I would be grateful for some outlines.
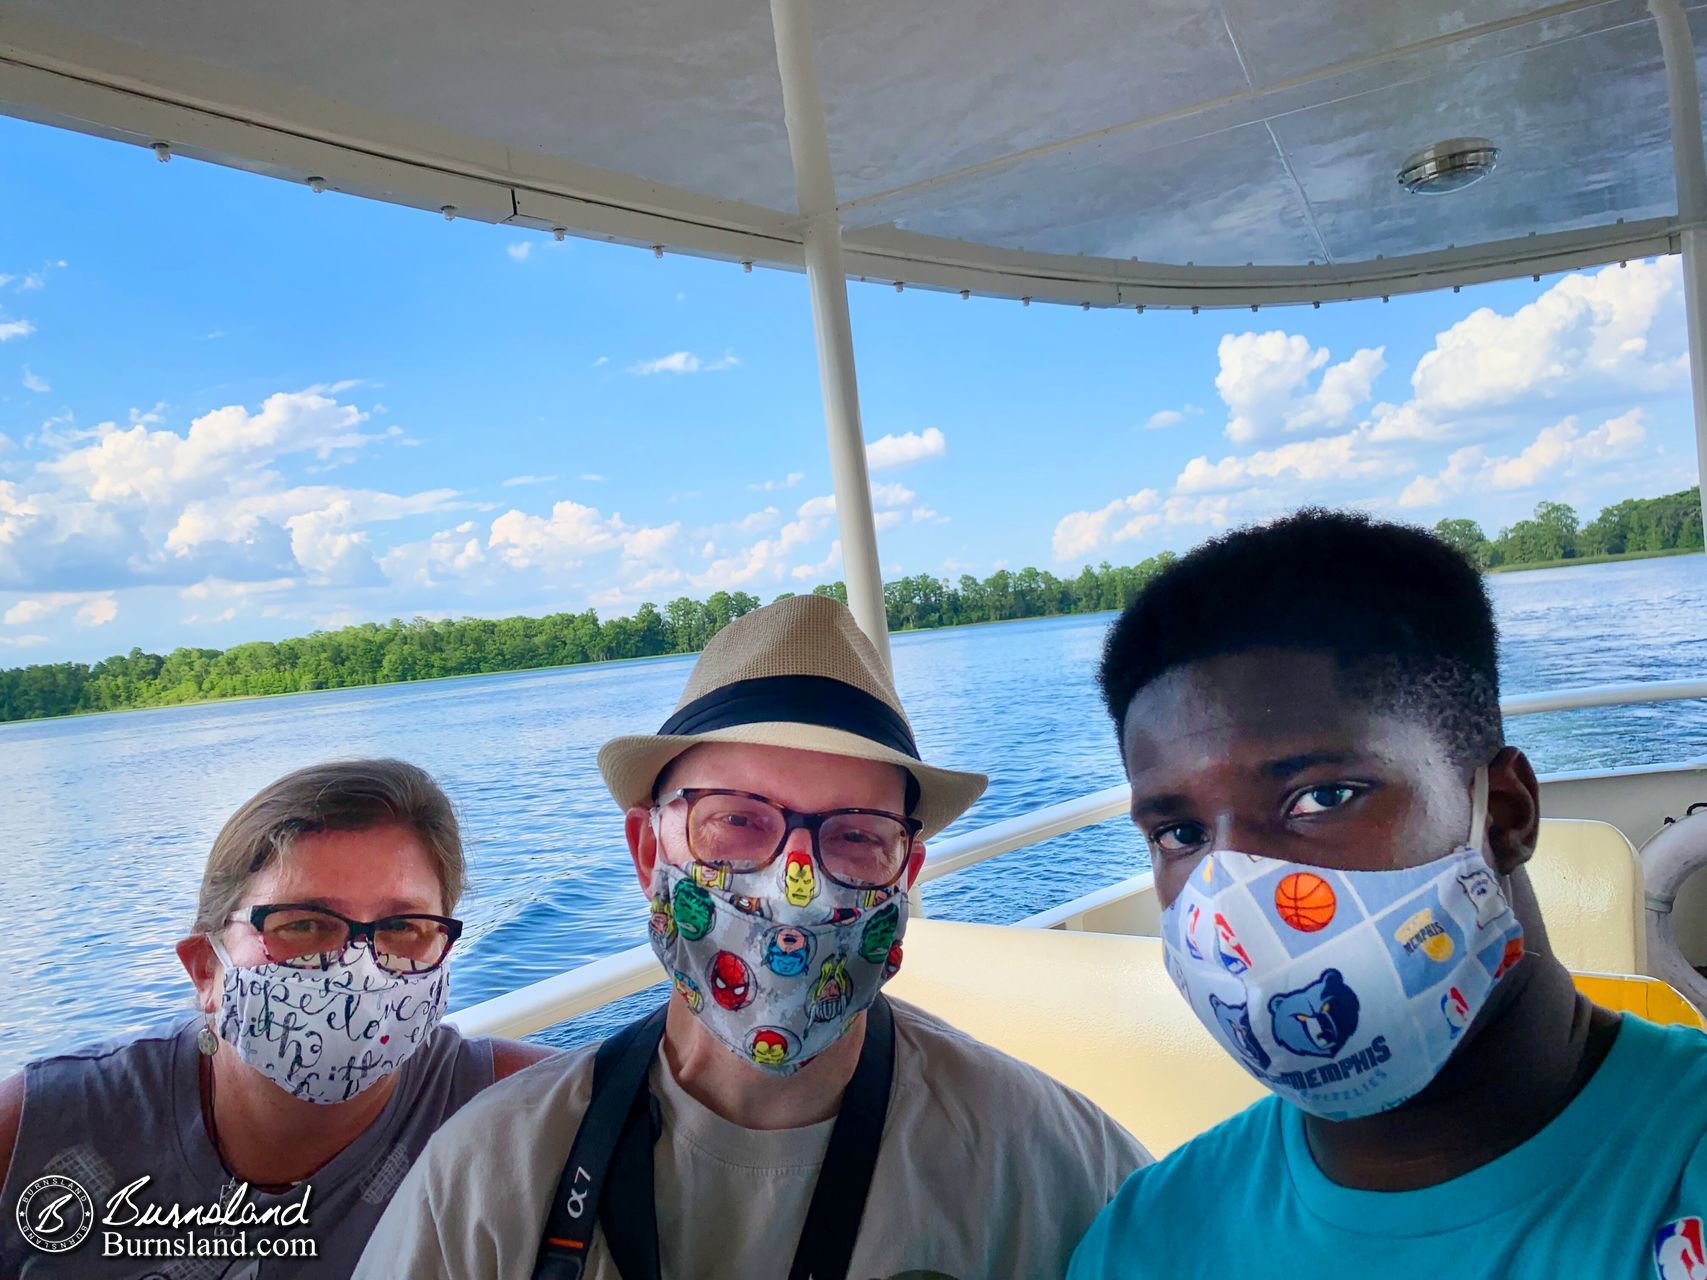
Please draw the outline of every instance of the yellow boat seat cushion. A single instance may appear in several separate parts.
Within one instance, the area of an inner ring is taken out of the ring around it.
[[[1635,849],[1619,829],[1604,822],[1572,819],[1543,819],[1536,852],[1528,864],[1529,877],[1541,908],[1552,952],[1572,971],[1613,974],[1634,974],[1646,971],[1646,941],[1641,865]]]
[[[902,968],[886,989],[898,998],[918,1005],[969,1034],[1041,1070],[1096,1102],[1158,1156],[1256,1100],[1264,1092],[1210,1037],[1165,976],[1159,939],[957,923],[921,918],[908,923]]]
[[[1265,1091],[1235,1063],[1191,1013],[1164,973],[1161,943],[1155,938],[980,925],[921,919],[908,924],[903,966],[887,990],[1085,1094],[1134,1134],[1158,1157],[1261,1097]],[[1700,1022],[1699,1016],[1666,985],[1652,980],[1587,974],[1578,983],[1597,1001],[1660,1021]]]

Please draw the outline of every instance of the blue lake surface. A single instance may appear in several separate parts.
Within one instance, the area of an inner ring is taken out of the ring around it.
[[[0,963],[7,977],[0,999],[0,1075],[41,1052],[137,1029],[188,1006],[190,987],[171,945],[187,930],[207,851],[218,828],[240,802],[286,770],[330,758],[394,754],[431,770],[462,810],[473,885],[459,912],[469,926],[453,960],[453,1005],[462,1007],[645,940],[646,908],[624,846],[620,814],[602,787],[593,758],[608,737],[654,729],[674,707],[693,659],[672,658],[0,726]],[[990,790],[950,835],[1120,782],[1120,762],[1092,678],[1108,614],[898,635],[892,640],[897,680],[926,759],[990,773]],[[1585,684],[1707,675],[1707,557],[1688,556],[1490,577],[1503,634],[1503,691],[1512,694]],[[992,923],[1016,920],[1147,866],[1143,843],[1123,818],[996,859],[926,887],[931,914]],[[1691,702],[1513,719],[1508,734],[1547,772],[1707,757],[1707,703]],[[601,1033],[620,1015],[607,1012],[555,1030],[545,1038],[567,1043]]]

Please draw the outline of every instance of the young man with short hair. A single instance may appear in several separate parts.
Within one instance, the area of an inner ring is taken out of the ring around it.
[[[1274,1094],[1131,1177],[1074,1254],[1071,1280],[1235,1275],[1245,1280],[1369,1274],[1517,1280],[1707,1277],[1702,1225],[1707,1213],[1707,1036],[1594,1007],[1551,953],[1525,869],[1539,834],[1539,786],[1524,753],[1506,744],[1499,710],[1495,623],[1478,573],[1456,552],[1423,531],[1348,514],[1311,511],[1207,543],[1154,579],[1111,629],[1100,675],[1132,787],[1132,815],[1151,847],[1169,975],[1217,1041]]]
[[[561,1054],[484,1097],[435,1138],[402,1185],[362,1259],[358,1280],[477,1280],[482,1277],[685,1280],[1060,1277],[1078,1238],[1128,1173],[1147,1158],[1134,1139],[1081,1095],[879,990],[901,964],[908,898],[929,838],[974,803],[986,779],[923,763],[886,668],[843,604],[807,595],[751,612],[718,635],[697,662],[680,705],[657,733],[616,738],[599,753],[600,770],[625,819],[627,845],[651,908],[649,938],[674,992],[665,1006],[592,1049]]]

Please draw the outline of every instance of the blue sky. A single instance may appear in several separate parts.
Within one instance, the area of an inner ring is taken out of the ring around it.
[[[0,123],[0,608],[0,665],[273,638],[374,618],[601,609],[741,587],[767,599],[841,576],[805,278],[459,221],[330,194],[16,121]],[[1664,261],[1409,298],[1251,313],[1101,312],[854,285],[850,300],[886,572],[957,575],[1031,564],[1070,574],[1086,562],[1135,560],[1315,500],[1422,522],[1467,514],[1493,532],[1549,497],[1573,502],[1586,519],[1607,502],[1696,484],[1678,265]]]

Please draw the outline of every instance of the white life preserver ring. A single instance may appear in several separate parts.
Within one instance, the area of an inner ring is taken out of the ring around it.
[[[1651,975],[1668,983],[1699,1009],[1707,1010],[1707,981],[1682,954],[1677,941],[1672,912],[1677,893],[1684,882],[1697,871],[1707,867],[1707,813],[1692,805],[1687,816],[1662,828],[1644,844],[1640,854],[1643,866],[1648,945],[1648,967]]]

